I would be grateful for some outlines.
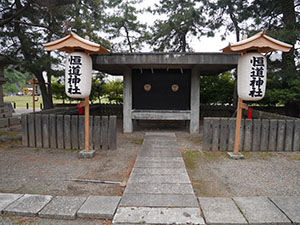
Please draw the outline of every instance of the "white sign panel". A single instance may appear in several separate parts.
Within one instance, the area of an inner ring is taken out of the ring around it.
[[[92,79],[92,61],[91,57],[87,54],[83,52],[74,52],[69,54],[66,61],[65,76],[65,91],[67,95],[71,98],[85,98],[89,96],[90,95]]]
[[[239,58],[238,65],[238,95],[242,100],[251,101],[256,101],[260,100],[264,97],[265,93],[266,86],[266,82],[267,62],[266,57],[259,53],[246,53]]]

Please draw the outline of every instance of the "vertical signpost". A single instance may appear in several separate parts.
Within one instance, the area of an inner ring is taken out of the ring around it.
[[[95,150],[90,150],[89,135],[89,96],[91,91],[92,77],[92,60],[88,53],[109,53],[106,49],[102,47],[98,44],[92,42],[87,39],[83,39],[76,34],[71,31],[70,35],[55,41],[45,44],[45,48],[49,51],[54,50],[58,50],[65,51],[69,53],[66,60],[65,75],[65,92],[70,98],[85,99],[80,105],[85,107],[85,149],[79,152],[79,158],[92,158],[95,154]]]
[[[264,53],[278,50],[281,51],[288,52],[293,46],[282,42],[267,36],[264,32],[260,32],[255,35],[249,38],[228,46],[223,49],[223,52],[235,52],[243,54],[238,61],[238,69],[237,82],[238,102],[236,123],[235,142],[234,149],[233,153],[229,152],[228,153],[231,158],[238,159],[245,158],[239,151],[240,130],[241,126],[242,110],[244,109],[248,109],[248,105],[242,102],[243,100],[248,101],[259,101],[264,97],[266,88],[267,65],[267,61],[265,56],[260,53]]]
[[[33,112],[35,112],[35,101],[36,103],[39,99],[35,97],[37,90],[38,80],[34,78],[30,79],[32,80],[27,81],[27,83],[32,84],[32,89],[33,105]]]

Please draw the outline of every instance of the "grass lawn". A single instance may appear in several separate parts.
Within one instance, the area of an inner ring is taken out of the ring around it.
[[[4,96],[4,101],[7,102],[14,102],[16,103],[16,107],[26,107],[26,103],[29,103],[29,107],[32,107],[33,103],[33,99],[32,96],[6,96],[5,98]],[[37,96],[36,99],[38,98],[38,100],[36,103],[36,107],[39,107],[42,102],[42,96]],[[64,102],[62,100],[53,98],[53,103],[55,104],[59,104]],[[103,103],[107,103],[109,102],[105,99],[103,99],[102,101]],[[72,103],[79,103],[79,101],[72,101]],[[65,100],[65,104],[67,104],[69,103],[68,99],[66,102]],[[98,101],[97,101],[93,103],[98,103]]]

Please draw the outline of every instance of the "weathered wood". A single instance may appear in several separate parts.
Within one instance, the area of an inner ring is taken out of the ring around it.
[[[261,134],[261,120],[259,119],[254,119],[253,122],[253,136],[252,147],[252,151],[260,151]]]
[[[110,116],[109,119],[109,149],[114,150],[117,148],[117,117],[115,116]]]
[[[89,147],[92,151],[94,148],[93,139],[93,135],[94,123],[93,116],[90,116],[89,119]]]
[[[270,128],[269,120],[265,119],[263,119],[262,122],[261,134],[260,151],[268,151],[268,147],[269,133],[269,126]]]
[[[228,151],[233,151],[234,149],[235,135],[236,119],[232,118],[230,118],[228,122],[229,122],[229,126],[228,129],[229,127],[228,142]]]
[[[212,138],[211,133],[211,118],[204,118],[203,129],[203,149],[204,151],[208,151],[211,150],[211,136]]]
[[[221,118],[220,121],[220,150],[223,151],[227,151],[228,132],[228,118]]]
[[[22,142],[23,146],[27,146],[28,148],[29,144],[29,139],[28,124],[28,116],[26,114],[22,114],[21,116],[22,130]]]
[[[108,139],[107,141],[108,137],[108,116],[103,116],[101,119],[101,143],[102,149],[108,149]]]
[[[28,117],[28,123],[29,139],[29,146],[32,147],[36,147],[36,141],[35,136],[36,138],[35,127],[35,114],[29,114]]]
[[[281,152],[284,151],[284,143],[285,133],[286,121],[284,120],[278,120],[278,129],[277,133],[278,131],[277,142],[277,152]]]
[[[43,147],[42,140],[42,129],[41,114],[35,114],[35,129],[36,133],[35,131],[36,135],[36,147],[40,148]]]
[[[277,137],[277,124],[278,126],[277,120],[273,119],[271,119],[270,122],[270,129],[269,142],[269,146],[268,150],[271,151],[276,151]]]
[[[49,128],[50,130],[49,121],[49,115],[47,114],[42,114],[42,131],[43,143],[43,147],[45,148],[49,148],[50,146],[50,133]]]
[[[57,136],[56,119],[56,115],[54,114],[50,114],[50,125],[49,123],[50,127],[50,148],[57,148]]]
[[[286,123],[286,127],[285,140],[285,144],[284,151],[292,151],[293,138],[294,126],[294,120],[287,120]]]
[[[252,149],[252,144],[253,128],[253,123],[251,119],[246,119],[245,122],[245,136],[244,147],[244,151],[251,151]]]
[[[81,150],[85,149],[85,117],[82,115],[80,115],[79,118],[79,126],[78,130],[79,136],[79,147]]]
[[[219,146],[220,130],[220,119],[218,118],[212,118],[212,151],[217,151],[219,150]]]
[[[64,131],[65,133],[64,128],[64,119],[63,115],[57,115],[56,121],[57,125],[57,148],[62,149],[66,148],[64,146]]]
[[[101,120],[100,116],[95,116],[94,119],[94,134],[93,132],[94,140],[94,149],[96,150],[100,150],[101,148]]]
[[[71,126],[71,134],[72,140],[71,138],[72,145],[72,149],[79,149],[79,137],[78,130],[79,132],[78,119],[78,115],[72,115],[71,118],[72,123]]]
[[[71,116],[69,115],[65,115],[64,118],[64,135],[63,133],[64,141],[65,149],[70,149],[72,148],[71,141]]]
[[[299,151],[300,149],[300,120],[295,120],[294,134],[293,137],[293,151]]]

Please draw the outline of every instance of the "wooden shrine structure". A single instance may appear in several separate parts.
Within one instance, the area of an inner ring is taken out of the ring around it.
[[[124,79],[124,86],[123,125],[123,132],[128,133],[133,132],[133,120],[182,120],[189,121],[189,129],[190,133],[199,133],[200,115],[200,75],[216,75],[229,70],[236,68],[240,54],[230,53],[123,53],[114,53],[112,54],[96,54],[92,55],[93,63],[93,69],[113,75],[121,75]]]

